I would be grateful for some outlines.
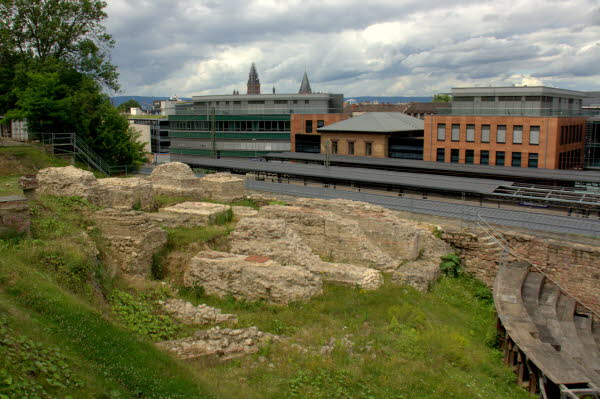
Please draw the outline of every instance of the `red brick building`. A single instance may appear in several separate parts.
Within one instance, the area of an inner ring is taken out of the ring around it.
[[[424,160],[442,162],[556,169],[577,169],[583,167],[585,139],[586,118],[581,116],[580,110],[582,93],[545,87],[512,87],[508,88],[475,88],[453,89],[453,99],[452,106],[447,115],[429,115],[425,116],[424,139]]]
[[[291,114],[291,133],[290,137],[291,143],[291,152],[302,152],[319,153],[321,149],[321,135],[316,129],[330,125],[349,118],[349,114],[337,113],[331,113],[327,114]]]

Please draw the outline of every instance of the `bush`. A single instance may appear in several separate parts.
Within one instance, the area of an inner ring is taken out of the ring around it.
[[[454,254],[455,253],[451,253],[441,257],[440,269],[446,276],[451,277],[458,277],[462,272],[461,261],[458,255]]]

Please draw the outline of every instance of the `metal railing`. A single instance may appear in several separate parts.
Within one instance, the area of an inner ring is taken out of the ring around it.
[[[583,306],[588,311],[600,320],[600,315],[591,309],[591,307],[587,306],[574,296],[565,288],[543,271],[542,268],[529,259],[513,250],[508,242],[500,232],[499,232],[479,214],[477,214],[477,225],[503,249],[503,257],[500,262],[505,262],[507,257],[506,255],[510,255],[516,259],[523,261],[530,265],[546,279],[557,286],[561,291],[563,293],[575,301],[579,305]]]
[[[89,167],[99,171],[106,176],[123,174],[127,175],[138,167],[134,165],[121,165],[115,166],[111,165],[107,162],[99,155],[82,139],[75,134],[76,133],[40,133],[43,144],[51,146],[54,155],[63,155],[72,156]]]

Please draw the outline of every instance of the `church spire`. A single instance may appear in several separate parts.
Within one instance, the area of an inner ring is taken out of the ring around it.
[[[256,70],[255,63],[252,63],[250,69],[249,73],[249,77],[247,85],[247,94],[250,95],[260,94],[260,81]]]
[[[308,94],[312,93],[312,92],[306,71],[305,71],[299,91],[300,94]]]

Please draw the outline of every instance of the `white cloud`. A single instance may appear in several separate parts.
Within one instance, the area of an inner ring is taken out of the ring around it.
[[[447,0],[443,2],[428,0],[298,0],[110,0],[108,10],[109,16],[108,27],[118,42],[112,58],[119,67],[124,91],[131,95],[181,95],[230,93],[234,88],[244,92],[248,68],[252,61],[256,62],[265,93],[275,84],[278,92],[294,92],[298,90],[302,73],[307,69],[313,89],[342,93],[348,96],[367,95],[429,95],[462,85],[543,84],[582,90],[600,90],[600,7],[596,0]]]

